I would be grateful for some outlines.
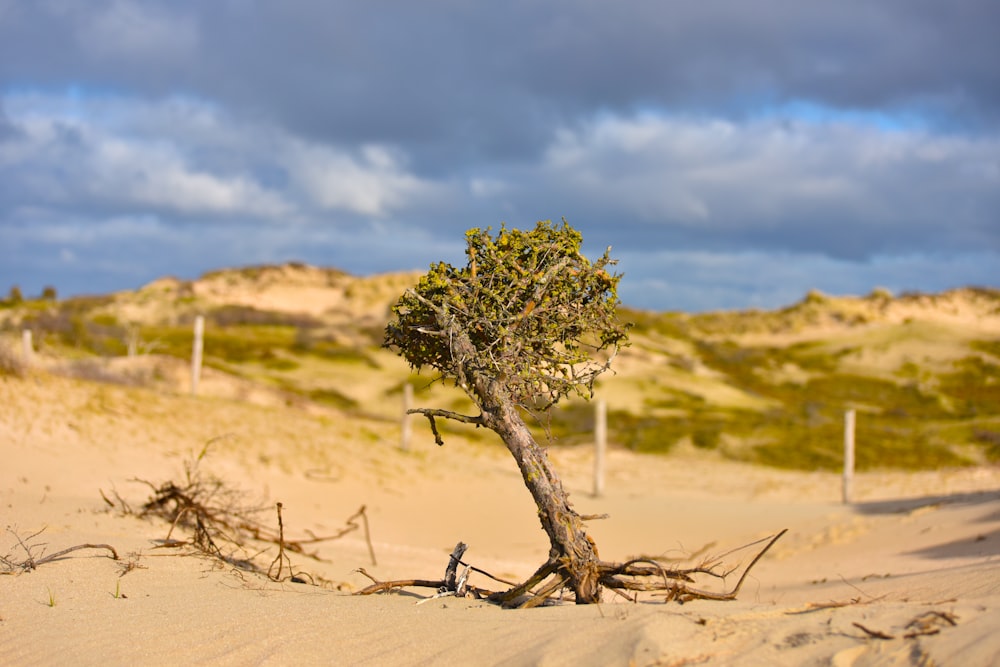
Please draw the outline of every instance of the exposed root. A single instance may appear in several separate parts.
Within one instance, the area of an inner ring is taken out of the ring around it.
[[[132,480],[148,487],[153,493],[137,512],[114,490],[111,498],[101,490],[101,495],[107,505],[124,513],[145,517],[158,517],[170,523],[166,536],[159,544],[160,548],[190,547],[244,570],[265,574],[274,581],[312,582],[312,575],[294,572],[288,554],[295,553],[317,560],[324,560],[315,552],[307,552],[306,546],[337,539],[362,528],[372,563],[376,564],[365,505],[361,507],[347,519],[345,527],[331,535],[318,536],[306,530],[308,537],[303,539],[287,539],[281,503],[277,503],[277,531],[256,519],[263,508],[246,504],[243,493],[214,476],[200,471],[199,465],[213,441],[209,441],[195,459],[185,463],[183,482],[168,481],[158,485],[143,479]],[[248,552],[248,546],[255,542],[277,545],[278,554],[266,569],[254,562],[266,549],[253,553]],[[190,538],[175,538],[174,533],[180,529],[190,532]]]
[[[374,583],[355,594],[364,595],[411,587],[437,588],[436,598],[448,594],[463,596],[470,593],[509,608],[526,609],[550,603],[552,598],[567,589],[571,576],[564,564],[557,560],[549,560],[524,582],[515,585],[503,581],[465,563],[461,559],[467,546],[460,542],[451,555],[444,579],[438,580],[407,579],[381,582],[362,569],[356,570]],[[638,593],[645,592],[665,597],[665,601],[685,602],[696,599],[723,601],[734,600],[753,567],[788,530],[784,529],[771,537],[745,545],[741,549],[765,543],[746,567],[731,590],[722,592],[711,591],[693,586],[698,575],[724,579],[736,570],[719,571],[719,559],[709,560],[696,567],[687,569],[672,569],[651,558],[634,559],[621,563],[598,562],[596,566],[602,586],[632,602],[638,602]],[[460,587],[455,580],[456,567],[460,564],[466,566],[466,572],[474,571],[511,586],[506,591],[493,592],[466,584]],[[634,591],[634,596],[627,595],[624,591]]]

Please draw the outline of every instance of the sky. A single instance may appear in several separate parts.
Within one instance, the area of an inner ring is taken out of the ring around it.
[[[0,0],[0,297],[16,284],[29,297],[52,285],[61,297],[134,289],[166,274],[189,280],[213,269],[290,261],[334,267],[359,275],[426,268],[435,261],[464,265],[464,232],[471,227],[532,228],[537,220],[566,220],[583,233],[585,254],[596,258],[610,245],[623,277],[618,294],[626,305],[662,311],[782,307],[800,300],[808,290],[863,295],[875,289],[934,292],[966,285],[1000,287],[1000,4],[992,0],[699,0],[543,0],[488,3],[456,0]]]

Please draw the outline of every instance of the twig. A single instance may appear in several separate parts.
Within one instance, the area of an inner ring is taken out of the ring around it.
[[[734,588],[730,592],[719,593],[698,589],[679,584],[675,584],[666,591],[666,601],[677,600],[682,602],[697,599],[724,601],[734,600],[751,570],[755,565],[773,545],[776,541],[786,533],[788,529],[784,529],[770,538],[765,538],[768,542],[761,551],[756,555],[745,569]],[[765,540],[760,540],[751,544],[757,544]]]
[[[49,555],[39,559],[34,564],[35,567],[58,559],[67,554],[78,550],[87,549],[104,549],[110,551],[112,560],[119,560],[119,556],[115,548],[107,544],[93,544],[87,543],[74,546]]]
[[[805,614],[828,609],[839,608],[854,605],[860,602],[857,598],[849,601],[834,601],[823,603],[809,603],[801,608],[785,611],[785,615],[798,615]]]
[[[471,416],[465,415],[448,410],[432,408],[414,408],[407,410],[407,414],[423,414],[428,420],[437,445],[443,446],[444,442],[438,430],[435,417],[440,417],[478,426],[484,425],[482,416]]]
[[[292,567],[291,562],[285,554],[283,522],[281,510],[283,506],[282,502],[277,502],[276,505],[279,533],[278,538],[278,556],[271,564],[268,569],[268,577],[275,581],[281,581],[283,564],[287,559],[289,571],[291,577]],[[276,563],[278,570],[276,575],[271,574]]]
[[[87,543],[72,546],[54,553],[36,558],[33,551],[39,548],[44,548],[45,544],[32,544],[30,541],[45,531],[45,527],[25,538],[20,537],[15,530],[8,527],[7,531],[13,536],[25,554],[24,560],[18,561],[8,557],[0,557],[0,561],[5,568],[0,574],[12,574],[19,570],[23,572],[31,571],[44,564],[53,562],[73,552],[85,549],[103,549],[110,552],[110,557],[114,560],[119,560],[119,555],[113,546],[106,544]]]
[[[494,594],[467,583],[470,570],[480,571],[462,562],[461,557],[467,549],[467,545],[459,541],[449,557],[449,561],[446,567],[444,579],[438,580],[407,579],[382,582],[371,575],[363,568],[359,568],[355,571],[371,580],[373,584],[355,593],[357,595],[369,595],[375,593],[389,591],[398,588],[414,587],[433,588],[438,590],[437,594],[428,599],[450,595],[462,597],[469,591],[478,597],[490,596]],[[457,567],[460,563],[466,567],[459,578],[457,575]]]
[[[861,624],[862,623],[854,622],[851,624],[864,632],[868,635],[873,638],[879,639],[888,640],[894,639],[894,636],[884,633],[880,631],[870,629]]]

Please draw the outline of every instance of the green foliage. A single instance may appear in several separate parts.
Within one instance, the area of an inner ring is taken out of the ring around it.
[[[301,367],[301,364],[296,360],[285,357],[273,357],[264,361],[263,365],[267,370],[283,372],[293,371]]]
[[[231,304],[217,307],[211,310],[206,316],[206,322],[219,327],[228,327],[248,325],[261,326],[295,327],[301,329],[309,329],[319,327],[322,323],[312,316],[305,314],[289,313],[257,309],[252,306]]]
[[[618,312],[620,317],[630,322],[630,332],[637,334],[649,334],[654,333],[661,336],[682,340],[690,339],[691,335],[691,328],[686,315],[677,313],[660,313],[633,309],[626,307],[619,307]]]
[[[352,363],[366,365],[374,369],[379,369],[378,363],[372,359],[366,350],[355,345],[346,345],[339,342],[331,336],[312,336],[300,331],[292,348],[297,354],[309,355],[329,361],[340,363]]]
[[[516,404],[545,409],[573,391],[587,397],[597,376],[608,366],[592,361],[594,353],[626,344],[626,328],[616,318],[618,276],[607,271],[614,263],[607,252],[593,264],[579,252],[583,237],[564,221],[560,227],[543,220],[531,232],[503,228],[493,237],[489,230],[471,229],[466,233],[468,265],[459,269],[443,262],[435,264],[414,289],[407,291],[392,308],[393,319],[386,328],[384,346],[395,348],[415,368],[430,366],[471,392],[472,378],[483,377],[501,381]],[[473,352],[456,352],[455,336],[468,337]]]
[[[940,379],[941,391],[955,401],[959,413],[966,417],[996,414],[1000,405],[1000,365],[989,362],[978,356],[970,356],[956,362],[954,372],[945,375]]]
[[[981,351],[1000,359],[1000,340],[979,340],[970,342],[970,347],[975,350]]]
[[[26,314],[21,321],[21,327],[32,329],[39,344],[49,339],[53,339],[59,344],[100,355],[122,355],[125,351],[126,329],[117,323],[116,319],[109,315],[92,315],[86,301],[73,300],[64,302],[57,307],[34,309]]]
[[[863,470],[878,468],[923,469],[968,465],[970,461],[953,451],[951,444],[917,425],[891,424],[877,415],[861,414],[858,419],[856,434],[856,469]],[[827,422],[814,427],[794,427],[777,434],[769,441],[750,450],[747,457],[751,460],[773,466],[790,469],[839,470],[843,465],[843,430],[841,422]]]
[[[19,286],[15,285],[10,288],[6,301],[9,305],[17,305],[23,302],[24,300],[23,294]]]
[[[973,430],[972,435],[973,442],[984,447],[987,460],[994,462],[1000,461],[1000,426],[993,426],[997,430],[992,430],[988,428],[977,428]]]
[[[359,406],[357,401],[332,388],[325,388],[323,389],[316,389],[308,392],[307,395],[311,400],[344,410],[356,410]]]

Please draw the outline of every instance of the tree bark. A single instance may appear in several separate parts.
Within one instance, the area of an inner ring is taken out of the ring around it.
[[[498,433],[518,464],[522,477],[536,504],[541,523],[550,540],[550,561],[557,564],[557,571],[567,577],[578,604],[600,603],[599,559],[594,542],[586,533],[582,518],[571,507],[566,493],[543,448],[536,442],[512,401],[507,396],[501,382],[485,378],[477,378],[476,392],[480,399],[485,426]]]

